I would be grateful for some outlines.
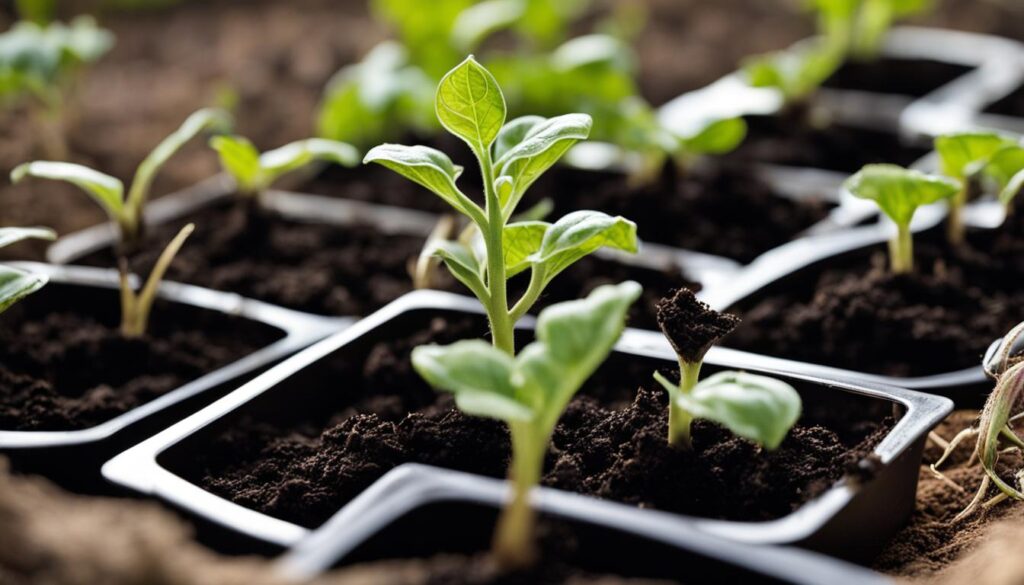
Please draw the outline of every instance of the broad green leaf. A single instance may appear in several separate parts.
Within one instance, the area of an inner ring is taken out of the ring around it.
[[[416,347],[411,356],[414,368],[429,383],[436,388],[453,393],[460,409],[471,415],[487,417],[505,421],[531,421],[536,413],[517,399],[516,391],[511,382],[514,360],[511,356],[481,340],[465,340],[446,346],[428,345]]]
[[[106,212],[115,223],[123,222],[125,204],[123,198],[123,183],[118,179],[78,164],[61,162],[37,161],[19,165],[11,173],[12,182],[17,183],[27,176],[64,181],[74,184],[90,195]]]
[[[448,131],[467,142],[479,156],[488,152],[505,122],[506,110],[505,101],[500,88],[491,73],[471,56],[446,74],[439,84],[435,100],[435,107],[439,120]]]
[[[4,312],[15,303],[43,287],[49,279],[45,276],[29,273],[6,266],[0,265],[0,313]]]
[[[755,441],[770,450],[777,448],[800,416],[802,404],[800,396],[794,388],[781,380],[742,372],[720,372],[698,383],[690,394],[680,393],[674,398],[680,406],[695,417],[719,423],[737,435]]]
[[[162,166],[190,140],[201,132],[208,129],[225,129],[230,123],[230,116],[222,110],[211,108],[197,110],[187,118],[178,129],[163,140],[142,162],[135,173],[126,204],[133,214],[141,214],[149,193],[153,179]]]
[[[545,433],[550,433],[568,402],[605,359],[624,329],[627,310],[643,291],[638,283],[630,281],[615,285],[600,286],[584,299],[556,304],[544,309],[537,318],[536,341],[522,350],[515,362],[512,380],[522,403],[530,405],[539,415],[538,425]]]
[[[239,190],[245,192],[252,192],[258,190],[258,184],[260,177],[260,154],[253,144],[245,137],[223,135],[213,137],[210,141],[210,145],[217,153],[222,166],[234,179]]]
[[[372,148],[364,157],[364,164],[374,162],[382,165],[425,187],[442,198],[457,210],[466,215],[471,215],[472,208],[478,207],[457,188],[455,182],[462,171],[462,167],[453,164],[449,157],[441,151],[425,146],[410,146],[390,144],[384,144]]]
[[[990,159],[983,172],[995,182],[1000,191],[999,200],[1005,205],[1009,205],[1013,200],[1024,188],[1024,146],[1016,145],[1006,146],[995,153]]]
[[[541,221],[524,221],[506,225],[503,232],[503,248],[506,270],[506,278],[510,278],[529,268],[532,264],[528,258],[540,249],[546,231],[550,228],[551,224]]]
[[[600,212],[584,210],[568,214],[553,224],[545,233],[539,250],[528,258],[532,264],[544,264],[546,278],[550,279],[581,258],[603,247],[611,248],[633,253],[639,249],[636,233],[636,224],[621,217],[613,217]]]
[[[686,153],[701,154],[724,154],[730,152],[739,146],[745,138],[747,133],[747,124],[743,118],[728,118],[724,119],[708,120],[704,128],[692,136],[680,138],[682,148]]]
[[[943,135],[938,137],[934,140],[934,147],[940,159],[942,174],[958,179],[964,179],[975,174],[986,166],[993,155],[1004,147],[1016,145],[1016,141],[1008,137],[994,133],[978,132],[966,132]]]
[[[15,227],[5,227],[0,229],[0,248],[2,248],[26,239],[33,239],[54,240],[57,234],[52,230],[48,228],[34,227],[29,228]]]
[[[524,0],[484,0],[460,13],[453,24],[451,33],[452,41],[457,48],[464,52],[473,50],[489,36],[501,30],[511,27],[522,17],[525,10]]]
[[[873,200],[886,215],[899,225],[908,225],[918,207],[952,197],[960,190],[961,184],[956,180],[924,173],[889,164],[875,164],[867,166],[844,182],[844,188],[858,198]]]
[[[567,114],[534,123],[523,136],[521,140],[503,152],[496,162],[499,175],[511,177],[513,185],[511,199],[503,204],[506,218],[512,213],[519,200],[532,183],[563,156],[565,152],[579,141],[588,138],[593,121],[590,116],[583,114]]]
[[[499,160],[512,148],[523,141],[526,136],[534,126],[545,121],[545,117],[533,115],[528,115],[515,118],[504,125],[501,129],[495,141],[493,157],[495,161]]]
[[[438,240],[432,244],[430,253],[441,259],[456,278],[468,287],[483,302],[486,298],[486,287],[482,279],[482,269],[474,252],[467,246],[457,242],[444,240]]]
[[[318,138],[312,138],[292,142],[276,149],[265,152],[259,158],[259,162],[263,175],[263,182],[266,187],[283,175],[307,165],[314,161],[324,161],[347,167],[353,167],[359,163],[359,153],[352,145],[342,142]]]

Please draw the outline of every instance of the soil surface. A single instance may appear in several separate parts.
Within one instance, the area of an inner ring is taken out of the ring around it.
[[[824,83],[825,87],[921,97],[970,71],[969,67],[938,61],[922,59],[893,59],[883,58],[876,61],[866,62],[849,62],[845,64]]]
[[[1017,583],[1024,575],[1024,569],[1017,554],[995,557],[992,549],[1006,550],[1008,544],[1019,547],[1020,521],[1024,516],[1024,509],[1019,502],[1004,502],[954,523],[953,518],[968,506],[985,473],[978,464],[968,460],[976,442],[973,438],[964,442],[941,469],[944,475],[962,489],[956,488],[929,471],[928,466],[941,456],[943,448],[929,440],[921,469],[916,508],[907,527],[897,534],[873,565],[875,569],[918,583]],[[976,423],[978,411],[957,411],[936,429],[939,436],[949,441],[960,431]],[[1000,455],[998,472],[1009,483],[1016,485],[1014,474],[1024,466],[1024,459],[1018,451]]]
[[[196,230],[176,257],[168,273],[168,279],[201,285],[312,313],[332,315],[366,315],[412,290],[408,264],[419,255],[425,240],[419,236],[388,234],[375,226],[358,223],[342,227],[291,221],[237,201],[207,207],[177,222],[150,229],[143,250],[132,258],[132,268],[141,274],[147,274],[165,246],[187,220],[195,223]],[[536,311],[555,302],[579,298],[600,285],[633,279],[645,286],[644,301],[633,308],[637,326],[653,327],[655,303],[671,289],[680,287],[701,288],[676,267],[642,268],[591,256],[579,261],[553,280],[536,306]],[[469,296],[468,291],[441,267],[437,287]],[[82,264],[110,267],[115,261],[110,249],[87,256]],[[528,286],[528,274],[510,281],[510,291],[516,299]]]
[[[831,269],[813,268],[783,279],[755,300],[741,303],[735,310],[744,322],[723,344],[760,353],[886,375],[917,376],[948,372],[977,365],[989,344],[1024,319],[1024,292],[1018,287],[1024,268],[1020,253],[1024,243],[1020,238],[1022,220],[1015,215],[1002,229],[971,233],[969,248],[950,250],[933,231],[917,248],[917,272],[909,275],[891,275],[886,268],[887,257],[879,249],[869,258],[862,254],[835,260]]]
[[[97,291],[51,285],[4,313],[0,333],[0,419],[0,428],[7,430],[71,430],[92,427],[162,395],[271,343],[282,335],[279,330],[244,319],[159,301],[155,304],[149,332],[139,339],[124,339],[117,329],[115,292]]]
[[[430,342],[444,343],[480,335],[480,324],[437,317],[415,334],[332,357],[301,385],[311,408],[302,413],[245,416],[212,438],[203,438],[175,471],[203,487],[247,507],[307,526],[317,526],[391,468],[406,462],[417,462],[497,477],[505,476],[509,457],[508,434],[501,422],[467,416],[455,409],[451,395],[432,391],[412,370],[407,356],[413,347]],[[809,412],[776,452],[766,452],[713,424],[698,421],[694,426],[694,452],[678,450],[666,444],[667,406],[664,392],[651,379],[651,372],[666,363],[621,357],[606,364],[570,404],[556,430],[543,479],[543,484],[641,506],[707,517],[755,521],[781,517],[826,489],[864,458],[890,427],[883,413],[869,413],[863,403],[856,419],[845,419],[832,404],[822,412]],[[347,380],[345,392],[337,385]]]
[[[708,305],[696,299],[693,292],[681,289],[659,303],[657,317],[659,327],[668,339],[678,355],[688,363],[695,364],[701,362],[710,347],[732,331],[739,325],[740,321],[737,317],[712,310]]]

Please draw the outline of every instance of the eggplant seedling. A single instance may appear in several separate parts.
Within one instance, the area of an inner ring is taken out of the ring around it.
[[[97,26],[91,17],[78,17],[68,25],[60,23],[41,24],[22,20],[0,36],[0,100],[13,105],[25,104],[33,121],[43,155],[48,158],[64,158],[68,155],[65,131],[68,98],[77,75],[83,68],[99,59],[112,47],[114,40],[112,33]],[[43,14],[29,15],[42,18]]]
[[[934,141],[934,147],[940,161],[941,171],[945,175],[961,182],[961,188],[949,201],[949,214],[947,222],[947,238],[952,244],[959,245],[965,241],[966,232],[962,218],[963,209],[976,193],[984,176],[1003,169],[1011,161],[1004,159],[994,166],[990,164],[994,156],[1005,148],[1018,146],[1017,141],[1010,137],[990,132],[962,132],[939,136]]]
[[[911,223],[918,207],[954,197],[961,189],[961,183],[953,179],[932,175],[890,164],[872,164],[864,167],[844,183],[844,188],[856,197],[874,201],[883,213],[891,219],[897,228],[897,234],[890,242],[889,249],[891,269],[894,274],[913,272],[914,265]]]
[[[838,68],[842,62],[842,55],[826,43],[813,39],[788,49],[749,57],[743,61],[741,67],[748,83],[754,87],[774,88],[780,93],[785,104],[791,106],[804,103]]]
[[[433,253],[441,258],[452,274],[472,291],[486,309],[494,345],[510,355],[514,355],[513,325],[531,309],[551,279],[581,258],[603,247],[637,252],[636,225],[625,219],[594,211],[575,211],[553,223],[538,221],[510,221],[526,190],[572,146],[589,135],[591,117],[577,113],[548,118],[527,115],[506,123],[506,106],[502,91],[489,71],[470,56],[440,80],[435,101],[437,115],[444,128],[468,144],[480,166],[485,201],[482,208],[455,185],[462,171],[445,153],[429,147],[385,144],[370,149],[363,161],[378,163],[423,186],[448,203],[477,227],[483,246],[439,240]],[[510,309],[507,292],[507,279],[530,269],[530,280],[526,291]]]
[[[345,143],[332,140],[315,138],[300,140],[261,154],[249,140],[241,136],[233,135],[219,135],[210,139],[210,145],[218,154],[222,167],[235,181],[237,193],[244,197],[258,200],[262,195],[277,179],[286,174],[300,169],[317,161],[325,161],[348,167],[356,166],[359,162],[359,154],[355,147]]]
[[[5,311],[11,306],[25,297],[39,290],[49,281],[45,275],[36,274],[0,264],[0,314]],[[8,227],[0,229],[0,249],[26,239],[34,239],[53,240],[56,236],[55,232],[47,228],[31,227],[33,228]]]
[[[658,303],[657,322],[678,356],[680,380],[677,385],[656,371],[653,376],[666,390],[669,397],[668,442],[684,449],[692,449],[691,428],[694,419],[705,419],[721,424],[737,435],[755,441],[771,451],[778,446],[799,417],[801,410],[800,396],[792,387],[780,380],[741,372],[720,372],[698,383],[704,357],[711,347],[734,329],[741,322],[737,317],[715,311],[697,299],[692,291],[683,288]]]
[[[160,169],[185,143],[205,129],[221,128],[227,124],[228,118],[226,113],[215,109],[202,109],[189,116],[180,128],[163,140],[142,162],[137,169],[127,196],[124,195],[124,185],[119,179],[78,164],[63,162],[38,161],[21,164],[12,171],[11,180],[16,183],[28,176],[65,181],[78,186],[94,199],[104,210],[113,223],[118,226],[120,234],[120,253],[124,255],[133,250],[141,241],[143,226],[143,213],[155,175]]]
[[[454,393],[458,408],[470,415],[492,418],[506,422],[510,430],[513,455],[510,471],[513,495],[500,516],[493,541],[493,553],[504,566],[512,568],[527,565],[535,559],[534,538],[535,513],[529,502],[530,491],[540,481],[545,455],[555,426],[572,397],[605,359],[623,330],[627,309],[641,294],[641,288],[635,281],[598,287],[585,299],[552,305],[540,313],[536,328],[536,341],[527,346],[515,357],[481,340],[465,340],[446,346],[428,345],[415,348],[412,353],[412,363],[421,376],[436,388]]]
[[[820,31],[831,46],[857,61],[867,61],[876,59],[880,53],[885,37],[895,21],[928,11],[934,5],[934,0],[813,0],[811,5],[818,13]]]

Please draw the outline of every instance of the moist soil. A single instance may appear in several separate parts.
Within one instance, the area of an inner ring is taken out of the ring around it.
[[[741,326],[723,342],[728,346],[764,354],[891,376],[924,376],[976,366],[990,343],[1024,319],[1024,292],[1018,287],[1024,268],[1020,253],[1024,246],[1021,218],[1015,217],[1001,229],[972,233],[968,248],[950,250],[937,232],[931,232],[917,248],[917,272],[907,275],[892,275],[887,269],[887,256],[881,250],[839,258],[829,264],[835,268],[814,267],[784,278],[764,292],[732,309],[743,318]]]
[[[183,477],[243,506],[312,528],[320,524],[387,471],[405,462],[415,462],[502,478],[509,465],[509,439],[502,422],[467,416],[456,410],[450,394],[432,391],[412,370],[408,355],[415,346],[480,336],[482,324],[462,318],[436,317],[413,333],[337,354],[319,365],[315,375],[303,376],[295,390],[306,393],[301,411],[244,414],[213,435],[190,440],[189,453],[171,465]],[[882,403],[858,401],[857,408],[838,407],[830,401],[852,399],[842,394],[829,395],[824,406],[805,405],[805,417],[775,452],[767,452],[713,424],[699,421],[693,426],[694,451],[683,451],[667,445],[667,404],[665,394],[651,378],[651,373],[666,362],[614,355],[570,403],[554,433],[542,484],[648,508],[721,519],[759,521],[782,517],[825,490],[864,460],[892,424]]]
[[[99,292],[53,284],[5,312],[0,331],[0,428],[6,430],[76,430],[102,423],[262,348],[281,336],[279,330],[237,317],[157,301],[148,333],[139,339],[124,339],[116,328],[117,297],[113,291]]]
[[[898,94],[913,97],[921,97],[971,71],[970,67],[938,61],[923,59],[899,59],[883,58],[878,60],[866,62],[851,61],[845,64],[824,83],[824,87],[889,94]]]
[[[649,185],[635,186],[622,173],[585,171],[562,167],[553,168],[532,186],[519,208],[524,210],[545,198],[555,204],[549,222],[578,209],[592,209],[628,218],[638,224],[638,234],[641,240],[722,256],[746,263],[766,251],[789,241],[827,215],[829,206],[819,199],[809,198],[800,201],[782,196],[754,174],[739,168],[703,166],[681,174],[671,165]],[[378,165],[371,168],[330,168],[303,190],[309,192],[440,213],[451,213],[451,207],[421,187]],[[468,176],[459,182],[465,187],[476,183]]]
[[[360,224],[337,226],[291,221],[238,200],[207,207],[175,223],[151,228],[142,250],[132,257],[132,269],[146,275],[166,245],[185,222],[194,222],[197,228],[173,262],[166,278],[226,291],[299,310],[326,315],[366,315],[412,290],[408,264],[418,256],[425,242],[423,237],[387,233],[375,226]],[[684,275],[678,267],[644,268],[588,256],[554,279],[538,303],[537,310],[556,302],[579,298],[600,285],[633,279],[645,286],[644,301],[633,308],[637,326],[653,327],[656,300],[674,288],[687,287],[698,290],[701,286]],[[470,294],[441,267],[437,287],[447,291]],[[109,249],[86,256],[84,264],[110,267],[115,261]],[[516,297],[527,288],[527,274],[512,280],[509,291]]]
[[[1022,87],[987,107],[984,111],[988,113],[1017,117],[1024,117],[1024,87]]]
[[[812,124],[803,112],[793,111],[779,116],[747,116],[748,134],[744,142],[733,152],[725,155],[726,159],[742,163],[767,163],[787,166],[808,167],[852,174],[865,165],[875,163],[889,163],[908,166],[927,153],[927,149],[903,144],[897,134],[836,124]]]

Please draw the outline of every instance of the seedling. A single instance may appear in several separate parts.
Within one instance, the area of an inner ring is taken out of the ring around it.
[[[205,129],[221,127],[227,123],[227,115],[219,110],[203,109],[192,114],[179,129],[163,140],[140,164],[134,176],[128,195],[124,197],[124,185],[119,179],[78,164],[62,162],[38,161],[21,164],[11,172],[11,180],[16,183],[28,176],[65,181],[78,186],[94,199],[120,229],[120,246],[122,255],[134,250],[142,236],[143,223],[142,217],[152,183],[157,172],[186,142]]]
[[[963,441],[976,437],[975,447],[970,460],[980,462],[985,475],[972,501],[953,521],[958,521],[970,516],[979,509],[986,509],[1006,499],[1024,500],[1021,488],[1012,486],[999,475],[996,468],[1000,454],[1011,451],[1024,449],[1024,442],[1010,426],[1020,419],[1024,413],[1013,413],[1024,393],[1024,359],[1013,351],[1020,347],[1024,334],[1024,323],[1015,328],[1005,337],[998,359],[1000,364],[995,388],[987,400],[976,428],[965,429],[946,445],[945,453],[931,466],[932,472],[958,488],[963,489],[941,474],[938,469]],[[1016,473],[1017,485],[1024,485],[1024,469]],[[994,485],[1000,493],[986,500],[989,490]]]
[[[78,17],[68,25],[57,23],[45,25],[35,22],[21,21],[0,36],[0,99],[10,104],[26,104],[32,117],[44,156],[54,158],[65,158],[68,152],[64,132],[66,102],[76,76],[85,66],[96,61],[110,49],[114,42],[113,35],[108,31],[98,27],[91,17]],[[46,9],[25,15],[32,18],[46,18]]]
[[[709,349],[741,322],[736,316],[717,312],[698,300],[690,289],[679,289],[659,303],[657,315],[659,326],[678,355],[680,379],[678,383],[671,382],[658,371],[653,376],[667,390],[669,398],[668,442],[684,449],[692,449],[691,428],[694,419],[705,419],[719,423],[737,435],[750,439],[771,450],[778,446],[799,417],[801,406],[799,394],[789,385],[776,379],[739,372],[720,372],[698,383],[703,360]]]
[[[819,13],[819,29],[831,46],[856,60],[865,61],[876,59],[879,54],[886,35],[893,24],[897,20],[925,12],[931,9],[934,0],[813,0],[812,7]]]
[[[359,152],[351,145],[336,141],[316,138],[297,141],[261,154],[249,140],[241,136],[221,135],[211,138],[210,146],[218,153],[223,169],[234,178],[238,194],[246,198],[257,199],[280,177],[290,172],[295,171],[316,161],[326,161],[351,168],[359,163]]]
[[[985,168],[984,175],[994,184],[998,194],[998,198],[1009,215],[1014,209],[1013,203],[1016,198],[1024,189],[1024,146],[1017,144],[1005,146],[992,155]]]
[[[934,146],[940,160],[942,173],[959,181],[961,186],[956,195],[949,200],[949,214],[947,222],[947,237],[952,244],[959,245],[964,242],[966,232],[962,218],[963,209],[979,187],[984,174],[1003,169],[1013,161],[1003,158],[994,165],[989,165],[994,156],[1005,148],[1018,146],[1016,140],[1006,136],[989,132],[964,132],[939,136],[934,141]]]
[[[25,297],[39,290],[48,282],[48,277],[0,264],[0,314],[5,311],[11,306]],[[34,239],[53,240],[56,236],[55,232],[46,228],[30,228],[9,227],[0,229],[0,249],[26,239]]]
[[[467,143],[479,163],[483,181],[484,207],[479,206],[455,185],[462,171],[446,154],[427,146],[379,145],[368,152],[363,162],[381,164],[430,190],[475,224],[483,242],[481,247],[453,241],[439,241],[433,253],[442,259],[453,275],[478,297],[487,311],[494,345],[510,355],[514,355],[513,324],[531,309],[549,282],[572,263],[604,246],[631,252],[637,251],[636,225],[626,219],[592,211],[575,211],[552,224],[541,221],[509,221],[528,187],[573,145],[588,136],[592,122],[588,115],[571,114],[550,118],[525,116],[506,123],[506,105],[500,88],[488,70],[469,57],[445,76],[439,84],[435,101],[437,115],[444,128]],[[526,292],[509,309],[507,279],[530,269],[530,281]]]
[[[536,558],[533,544],[535,513],[529,504],[529,492],[539,482],[548,445],[555,426],[570,400],[608,355],[623,330],[627,309],[641,294],[641,288],[635,281],[598,287],[586,299],[556,304],[542,311],[537,321],[536,340],[515,357],[480,340],[461,341],[447,346],[428,345],[415,348],[412,354],[413,365],[423,378],[436,388],[454,393],[457,406],[467,414],[498,419],[508,424],[511,435],[513,458],[509,472],[514,494],[499,518],[493,542],[493,553],[505,567],[523,567]]]
[[[891,269],[893,273],[910,273],[914,268],[911,222],[918,207],[951,198],[962,189],[960,182],[949,178],[931,175],[890,164],[867,165],[844,183],[844,188],[856,197],[874,201],[885,215],[895,223],[898,232],[889,245]]]
[[[811,40],[789,49],[750,57],[743,62],[742,69],[748,83],[754,87],[774,88],[780,93],[785,103],[789,105],[804,103],[836,70],[842,62],[842,56],[826,43],[815,40]]]
[[[137,338],[145,334],[148,325],[149,317],[158,287],[171,263],[189,235],[194,231],[194,224],[187,224],[168,245],[161,254],[140,291],[136,292],[132,285],[127,260],[122,257],[119,261],[119,283],[120,287],[122,316],[121,325],[121,334],[127,338]]]

